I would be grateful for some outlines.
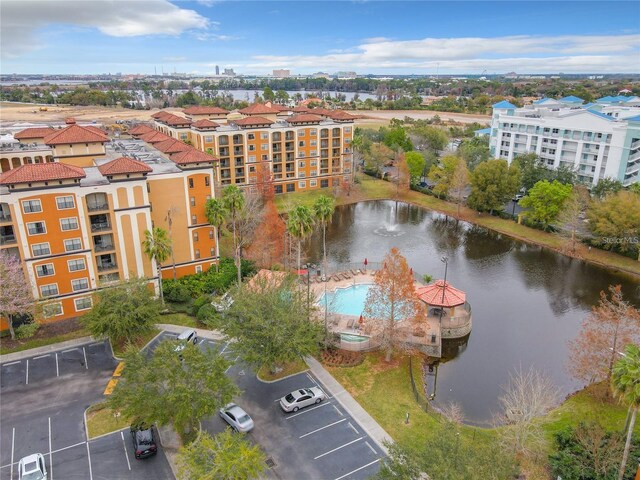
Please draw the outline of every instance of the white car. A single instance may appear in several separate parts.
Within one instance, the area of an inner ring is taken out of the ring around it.
[[[240,407],[234,403],[230,403],[219,410],[220,417],[224,420],[237,432],[247,433],[254,428],[254,423],[250,416]]]
[[[188,343],[192,343],[196,345],[198,340],[197,333],[194,329],[189,329],[184,331],[178,336],[176,341],[177,343],[175,347],[174,346],[174,351],[179,353],[182,352]]]
[[[312,388],[307,388],[296,390],[281,398],[280,403],[281,408],[286,412],[295,412],[304,407],[314,404],[318,404],[326,398],[325,393],[318,387],[310,387]]]
[[[36,453],[23,458],[19,462],[18,470],[19,480],[47,480],[47,472],[44,458],[42,454]]]

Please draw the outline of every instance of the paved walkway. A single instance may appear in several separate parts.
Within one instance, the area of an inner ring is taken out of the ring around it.
[[[79,338],[39,347],[12,353],[0,355],[0,363],[10,362],[41,355],[57,350],[68,348],[71,348],[91,342],[95,340],[91,335]]]
[[[323,384],[327,390],[363,428],[385,453],[388,455],[388,450],[384,444],[393,442],[389,435],[361,406],[323,366],[314,357],[307,357],[305,360],[311,371]]]

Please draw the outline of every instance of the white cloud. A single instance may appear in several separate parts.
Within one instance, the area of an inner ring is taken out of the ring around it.
[[[146,35],[179,35],[185,31],[193,29],[205,29],[212,23],[194,10],[181,8],[164,0],[108,0],[96,1],[58,0],[54,1],[44,0],[2,0],[1,31],[2,57],[7,58],[17,57],[21,54],[42,46],[45,40],[38,37],[38,32],[48,25],[59,24],[95,28],[104,34],[116,37],[128,37]]]
[[[221,34],[216,34],[208,32],[198,32],[194,34],[195,38],[201,41],[228,41],[237,40],[243,37]]]
[[[562,36],[510,36],[489,38],[473,37],[451,38],[426,38],[417,40],[395,41],[383,38],[371,38],[354,47],[340,51],[330,51],[321,55],[301,55],[287,56],[265,55],[255,56],[247,68],[262,70],[273,68],[312,69],[331,69],[358,68],[365,71],[388,69],[401,69],[405,71],[432,70],[439,68],[441,72],[470,72],[479,71],[500,72],[514,70],[520,72],[638,72],[640,34],[593,36],[566,35]]]

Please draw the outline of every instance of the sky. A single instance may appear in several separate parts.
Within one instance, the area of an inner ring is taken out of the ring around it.
[[[212,75],[216,67],[233,69],[240,74],[270,74],[273,69],[290,69],[293,75],[319,72],[355,71],[359,74],[433,74],[560,73],[640,73],[640,2],[634,1],[470,1],[311,1],[129,0],[3,0],[0,4],[0,33],[1,73],[44,74],[154,73],[173,72]]]

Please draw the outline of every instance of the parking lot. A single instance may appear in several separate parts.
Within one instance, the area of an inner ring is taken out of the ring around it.
[[[363,429],[335,399],[330,398],[317,405],[311,406],[294,413],[284,413],[280,407],[279,399],[293,390],[315,386],[323,387],[314,376],[306,372],[272,383],[260,382],[250,370],[237,362],[237,355],[229,343],[199,338],[198,345],[201,349],[214,348],[235,364],[229,368],[228,373],[244,393],[235,401],[250,414],[255,423],[255,428],[247,435],[250,439],[261,445],[267,455],[274,476],[281,479],[302,478],[321,480],[365,479],[379,471],[379,463],[384,454],[378,446]],[[203,420],[203,428],[213,434],[226,429],[226,423],[217,415]],[[159,341],[169,338],[176,338],[175,334],[165,333],[150,346],[155,347]]]
[[[0,387],[1,399],[0,420],[0,480],[19,478],[17,469],[20,458],[33,453],[42,453],[45,458],[49,479],[76,479],[80,480],[107,479],[169,479],[174,478],[161,448],[157,456],[143,461],[133,459],[133,444],[128,430],[114,433],[88,441],[84,424],[84,412],[87,407],[103,399],[103,391],[118,361],[112,357],[110,348],[107,342],[94,342],[17,361],[0,364]]]

